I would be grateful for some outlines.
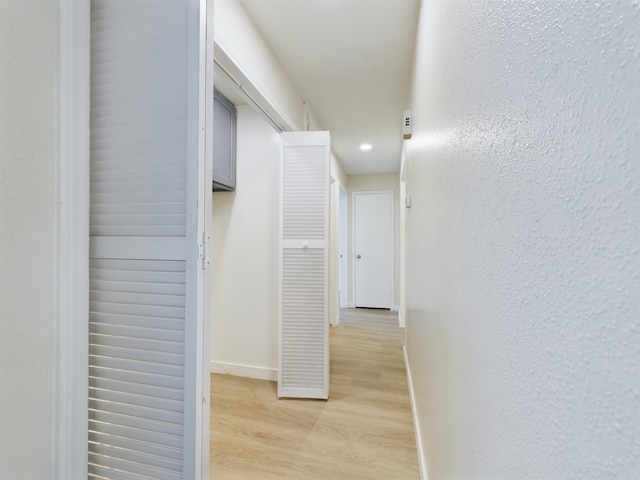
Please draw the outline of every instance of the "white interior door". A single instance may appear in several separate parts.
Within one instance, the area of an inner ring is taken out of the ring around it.
[[[146,479],[208,479],[208,361],[207,254],[207,224],[210,220],[211,190],[211,131],[210,124],[213,92],[212,57],[212,3],[205,0],[92,0],[91,4],[90,253],[89,380],[89,478]]]
[[[278,397],[328,398],[329,386],[329,327],[328,308],[329,297],[328,286],[330,154],[330,132],[287,132],[282,134],[281,194],[280,209],[279,350]]]
[[[354,231],[353,235],[354,249],[355,306],[373,308],[391,308],[393,295],[393,192],[353,192],[353,207]]]

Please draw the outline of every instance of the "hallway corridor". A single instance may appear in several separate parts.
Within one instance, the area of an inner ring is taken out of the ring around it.
[[[397,327],[397,313],[359,309],[341,311],[339,325],[331,327],[331,363],[330,396],[329,401],[301,400],[277,400],[275,382],[212,374],[211,385],[211,451],[210,464],[211,478],[216,480],[243,479],[415,479],[419,478],[418,464],[402,349],[404,330]]]

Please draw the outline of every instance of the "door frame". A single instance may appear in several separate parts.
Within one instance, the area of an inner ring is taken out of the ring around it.
[[[55,384],[53,434],[53,470],[55,479],[88,478],[88,330],[89,302],[89,154],[90,28],[90,3],[85,0],[60,0],[58,45],[59,57],[56,114],[56,138],[55,167],[56,174],[55,245],[55,311],[54,380]]]
[[[395,217],[394,190],[387,189],[385,190],[375,190],[353,191],[351,197],[351,248],[350,248],[352,280],[351,284],[352,298],[352,306],[356,307],[356,226],[356,197],[360,195],[385,194],[389,196],[390,204],[389,221],[392,226],[390,246],[390,283],[391,287],[389,303],[389,309],[394,310],[395,290]]]
[[[339,308],[348,308],[348,295],[349,285],[348,281],[349,271],[349,265],[348,261],[349,253],[349,247],[348,206],[348,192],[345,186],[339,182],[338,201],[338,268]],[[339,258],[344,254],[344,259]]]

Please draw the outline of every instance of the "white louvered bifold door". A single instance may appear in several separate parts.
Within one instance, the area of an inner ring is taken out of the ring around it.
[[[327,399],[329,391],[329,332],[328,309],[328,252],[329,240],[328,223],[329,209],[330,139],[329,132],[286,132],[281,135],[283,143],[281,172],[280,253],[279,350],[278,397],[290,397]]]
[[[212,22],[210,2],[195,0],[91,0],[91,50],[90,209],[89,428],[89,478],[110,479],[208,479],[207,435],[208,403],[208,364],[204,262],[201,256],[206,227],[205,205],[210,201],[210,173],[206,164],[210,134],[205,111],[207,100],[212,101],[213,85],[207,62],[213,63],[205,39]]]

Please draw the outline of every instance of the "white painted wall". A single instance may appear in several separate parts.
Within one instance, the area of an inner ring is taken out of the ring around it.
[[[640,468],[640,141],[638,130],[640,114],[640,9],[637,1],[565,2],[550,0],[519,2],[435,0],[422,3],[411,106],[414,120],[413,139],[406,142],[407,186],[413,205],[407,213],[406,254],[408,316],[406,342],[413,383],[422,453],[429,479],[638,479]]]
[[[329,195],[330,195],[329,204],[329,280],[328,284],[329,292],[329,309],[328,313],[330,324],[339,324],[339,253],[338,249],[339,231],[339,201],[340,183],[332,178]]]
[[[339,159],[332,152],[331,157],[331,178],[337,181],[344,186],[346,186],[348,182],[348,177],[345,172]]]
[[[54,406],[53,363],[54,327],[54,222],[56,173],[55,168],[55,129],[54,121],[57,44],[57,2],[41,0],[3,0],[0,4],[0,320],[2,327],[0,337],[0,479],[16,479],[53,478],[52,443]]]
[[[304,110],[304,102],[286,73],[283,69],[239,0],[214,0],[214,26],[216,46],[221,49],[287,122],[289,127],[294,130],[303,130]]]
[[[348,303],[350,307],[354,307],[353,288],[353,256],[356,254],[353,252],[352,231],[353,220],[352,217],[352,193],[362,191],[389,190],[393,190],[394,194],[394,276],[394,295],[393,297],[394,307],[398,308],[400,296],[399,297],[400,290],[399,285],[400,247],[399,227],[400,223],[399,210],[399,173],[389,173],[387,174],[359,175],[352,175],[348,176],[348,181],[349,201],[348,210],[349,220],[348,218],[349,232],[348,238],[349,246],[349,257],[348,261],[349,269],[349,274]]]
[[[272,370],[277,369],[277,322],[277,305],[277,241],[278,211],[278,176],[279,149],[275,154],[274,170],[265,169],[273,152],[269,148],[265,133],[268,124],[259,120],[246,106],[242,115],[254,118],[243,127],[247,129],[241,136],[239,119],[238,140],[238,169],[245,169],[247,177],[263,186],[261,192],[270,202],[260,200],[260,194],[243,192],[239,186],[234,193],[214,193],[214,223],[225,229],[230,225],[234,231],[224,234],[229,238],[214,240],[221,261],[220,274],[214,272],[213,293],[214,308],[213,313],[212,370],[262,378],[272,378]],[[287,128],[294,130],[319,129],[320,125],[293,85],[239,0],[215,0],[215,41],[218,48],[261,95],[265,103],[260,106],[266,110],[275,110],[285,121]],[[262,281],[269,281],[273,296],[246,307],[268,317],[259,348],[244,339],[247,334],[243,321],[238,324],[233,319],[240,313],[233,313],[234,302],[241,298],[246,302],[248,291],[246,285],[229,283],[226,272],[235,270],[234,259],[243,254],[237,242],[252,228],[251,222],[254,215],[262,225],[269,224],[264,234],[276,243],[273,252],[268,243],[252,250],[251,255],[257,269],[246,268],[238,275],[248,277],[252,285],[257,285]],[[337,269],[337,205],[334,185],[331,192],[330,223],[333,227],[330,233],[336,256],[330,258],[329,313],[331,320],[338,319],[337,295],[338,284]],[[346,175],[338,159],[332,153],[331,162],[331,175],[335,182],[346,182]],[[241,148],[247,149],[246,159],[239,158]],[[221,304],[215,307],[216,299],[223,298]],[[276,269],[273,277],[268,276],[271,269]]]
[[[398,312],[399,322],[399,326],[406,327],[406,321],[407,312],[406,303],[406,220],[409,207],[406,206],[407,199],[406,184],[402,175],[404,164],[404,155],[401,161],[401,171],[399,185],[399,221],[398,232],[399,244],[398,248],[399,262],[398,270],[399,280],[399,307]]]
[[[237,107],[237,180],[235,192],[214,192],[213,200],[212,331],[211,355],[213,371],[251,377],[275,380],[277,371],[278,239],[280,136],[260,115],[247,106]]]
[[[339,246],[340,224],[340,203],[339,199],[340,191],[340,186],[346,183],[347,177],[337,157],[332,152],[330,171],[331,169],[330,208],[329,228],[330,230],[329,289],[329,318],[331,323],[335,324],[339,323]]]

